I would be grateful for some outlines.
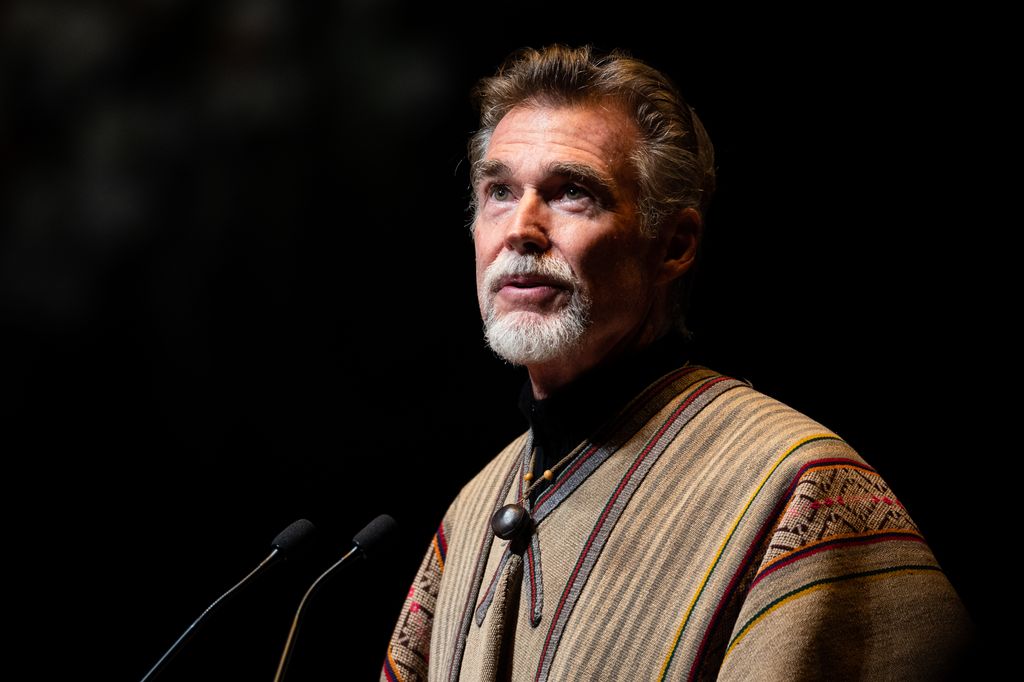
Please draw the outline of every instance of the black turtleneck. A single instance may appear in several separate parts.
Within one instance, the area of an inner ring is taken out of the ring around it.
[[[685,364],[687,357],[687,341],[682,335],[673,333],[663,337],[639,351],[617,358],[609,364],[598,366],[543,400],[534,399],[530,382],[526,382],[520,395],[519,406],[532,430],[535,448],[534,475],[539,480],[543,471],[554,465],[585,439],[591,436],[614,416],[645,387],[668,372]],[[549,485],[541,480],[531,494],[533,498]]]

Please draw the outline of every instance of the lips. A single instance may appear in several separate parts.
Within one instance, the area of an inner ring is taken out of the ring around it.
[[[547,288],[552,289],[567,289],[568,287],[562,282],[556,279],[539,275],[513,275],[499,278],[494,288],[495,292],[507,288],[518,289]]]
[[[504,302],[500,305],[507,310],[541,310],[548,309],[564,296],[565,292],[570,289],[562,282],[553,278],[533,275],[504,276],[497,281],[494,297]]]
[[[487,314],[515,311],[549,312],[560,308],[576,294],[577,286],[573,272],[566,262],[554,257],[542,257],[530,254],[518,254],[510,249],[498,255],[486,269],[480,291],[485,300],[480,301]]]

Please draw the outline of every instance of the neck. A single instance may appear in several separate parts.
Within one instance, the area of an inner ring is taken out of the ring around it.
[[[533,397],[538,400],[546,399],[597,368],[615,362],[623,357],[639,352],[664,335],[669,330],[647,325],[613,342],[606,342],[593,349],[579,348],[564,356],[551,361],[527,366]]]

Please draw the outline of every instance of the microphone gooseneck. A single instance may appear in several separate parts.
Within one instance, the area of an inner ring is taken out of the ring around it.
[[[359,558],[368,558],[374,555],[394,533],[397,527],[396,521],[390,515],[382,514],[373,520],[353,537],[351,549],[317,578],[310,586],[300,601],[292,622],[273,682],[281,682],[290,659],[303,609],[310,597],[328,576],[352,557]]]
[[[197,630],[198,626],[221,604],[255,576],[260,573],[267,567],[305,543],[311,538],[315,529],[312,523],[305,519],[299,519],[280,532],[271,544],[273,548],[269,555],[248,574],[209,605],[181,635],[142,678],[141,682],[147,682],[160,673]]]

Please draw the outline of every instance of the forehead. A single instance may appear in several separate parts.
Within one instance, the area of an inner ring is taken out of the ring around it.
[[[501,119],[491,136],[485,159],[502,161],[514,171],[527,170],[532,163],[541,166],[559,162],[586,163],[603,172],[624,180],[630,169],[629,158],[638,141],[638,133],[635,124],[622,108],[615,104],[594,104],[554,107],[521,105],[514,108]]]

